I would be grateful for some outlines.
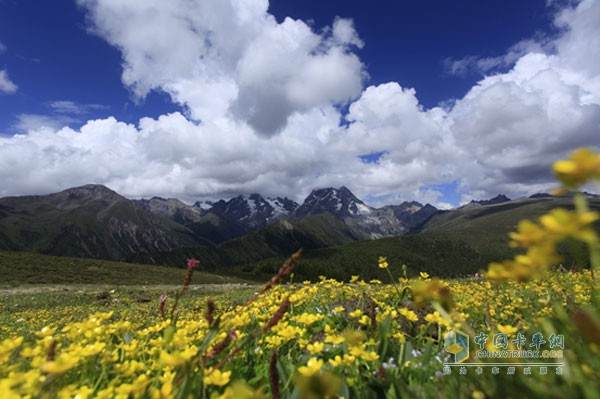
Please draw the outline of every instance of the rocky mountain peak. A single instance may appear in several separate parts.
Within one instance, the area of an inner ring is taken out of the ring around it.
[[[300,218],[308,215],[328,212],[339,218],[368,214],[372,213],[372,208],[368,207],[364,202],[359,199],[348,189],[344,186],[336,189],[331,187],[327,188],[313,190],[300,207],[296,211],[296,217]]]
[[[227,201],[221,200],[213,204],[209,211],[219,214],[225,215],[251,228],[256,228],[264,226],[271,221],[283,217],[289,216],[298,206],[295,202],[286,198],[279,197],[266,199],[259,194],[255,193],[248,195],[240,195]]]

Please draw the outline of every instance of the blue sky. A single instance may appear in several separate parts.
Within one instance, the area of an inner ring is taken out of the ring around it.
[[[394,81],[417,90],[420,103],[427,108],[448,100],[463,96],[481,76],[476,72],[460,76],[447,74],[443,61],[449,58],[459,59],[471,55],[497,56],[522,38],[552,32],[552,14],[543,1],[482,2],[477,0],[458,2],[436,1],[384,1],[376,7],[357,1],[302,1],[276,0],[269,3],[269,10],[280,21],[289,16],[307,21],[317,30],[329,26],[336,16],[351,18],[365,46],[356,52],[366,65],[370,85]],[[85,11],[73,1],[62,0],[57,2],[0,1],[0,41],[8,48],[0,57],[0,65],[9,71],[11,80],[19,83],[19,96],[0,96],[0,133],[13,134],[20,114],[46,114],[53,109],[48,105],[55,101],[71,101],[81,104],[99,104],[107,108],[90,111],[88,117],[103,117],[113,115],[119,120],[135,123],[143,116],[155,117],[182,108],[171,102],[170,97],[159,91],[151,91],[144,100],[133,102],[128,90],[121,82],[121,56],[118,50],[100,38],[86,32]]]
[[[346,185],[362,198],[385,198],[386,204],[412,199],[445,207],[502,193],[515,197],[551,188],[550,163],[579,145],[598,146],[600,134],[599,8],[597,0],[577,2],[380,1],[376,7],[360,1],[197,1],[189,0],[128,2],[119,10],[112,2],[97,0],[44,2],[3,0],[0,6],[0,177],[4,183],[0,195],[41,194],[91,182],[104,184],[130,197],[159,195],[187,200],[221,198],[254,191],[300,199],[315,187]]]

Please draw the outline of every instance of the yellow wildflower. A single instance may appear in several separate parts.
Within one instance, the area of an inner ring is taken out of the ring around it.
[[[549,213],[540,217],[540,222],[550,233],[554,234],[559,238],[568,237],[580,240],[589,243],[595,243],[598,239],[594,228],[593,223],[599,219],[598,213],[594,212],[585,212],[581,213],[559,208],[553,210]]]
[[[548,240],[548,235],[546,231],[537,224],[529,220],[521,220],[518,225],[518,231],[509,233],[509,235],[512,240],[510,244],[513,247],[529,247],[544,242]]]
[[[474,399],[484,399],[485,397],[485,395],[480,391],[476,391],[478,390],[474,391],[473,390],[472,397]]]
[[[23,341],[23,337],[18,337],[13,339],[6,339],[0,342],[0,362],[6,362],[8,358],[10,352],[17,348],[21,345]]]
[[[304,313],[300,315],[293,318],[294,321],[308,325],[321,320],[325,317],[324,316],[320,314],[319,314]]]
[[[406,342],[406,338],[404,334],[403,333],[398,331],[399,332],[396,332],[391,336],[395,339],[399,341],[399,343],[403,344]]]
[[[453,305],[452,295],[447,283],[444,282],[436,278],[429,280],[419,280],[412,283],[411,289],[414,302],[418,306],[433,301],[439,302],[446,310],[450,309]]]
[[[415,312],[409,309],[404,307],[404,308],[399,309],[399,313],[403,316],[410,321],[414,322],[418,321],[418,317]]]
[[[180,366],[190,360],[197,353],[198,349],[195,345],[189,345],[184,351],[180,352],[175,352],[172,354],[162,351],[159,358],[160,363],[167,366],[174,367]]]
[[[570,160],[560,160],[555,162],[553,166],[554,172],[556,176],[563,184],[566,188],[575,188],[585,183],[591,179],[600,179],[600,155],[589,148],[580,148],[569,155]]]
[[[323,351],[324,347],[324,343],[322,342],[316,342],[313,344],[309,344],[307,345],[307,349],[310,353],[314,355],[319,353]]]
[[[65,353],[60,355],[56,360],[46,362],[46,363],[41,366],[41,370],[46,373],[53,374],[62,374],[66,372],[79,364],[79,360],[78,358]]]
[[[357,346],[353,347],[352,346],[349,350],[350,354],[358,358],[360,358],[366,361],[374,361],[378,359],[379,357],[377,353],[372,351],[368,351],[361,347]]]
[[[527,281],[533,278],[553,264],[561,259],[556,253],[553,245],[551,243],[547,245],[531,247],[525,255],[518,255],[512,260],[507,260],[500,263],[496,262],[490,263],[487,274],[487,279],[498,281],[514,280],[519,281]]]
[[[434,312],[425,316],[425,320],[431,323],[443,324],[445,320],[442,318],[438,311],[436,311]]]
[[[332,345],[337,345],[342,344],[345,340],[345,338],[343,336],[339,335],[329,335],[325,338],[324,342],[334,344]]]
[[[379,257],[378,262],[378,264],[379,268],[384,269],[388,268],[389,266],[388,262],[386,257]]]
[[[333,358],[335,359],[329,359],[329,361],[328,361],[333,367],[337,367],[343,364],[343,363],[342,359],[340,355],[337,355]]]
[[[311,377],[312,376],[319,372],[322,368],[324,363],[322,359],[318,359],[314,357],[313,357],[308,360],[306,366],[302,366],[298,368],[298,372],[307,377]]]
[[[296,338],[297,336],[301,334],[302,330],[299,327],[288,325],[278,331],[277,334],[283,338],[283,339],[288,340]]]
[[[97,342],[95,343],[82,348],[81,349],[79,353],[83,356],[93,356],[101,352],[106,347],[106,343],[102,342]]]
[[[231,371],[222,372],[218,369],[213,370],[209,369],[206,374],[208,374],[204,378],[204,383],[207,385],[212,385],[223,386],[228,384],[230,380]]]

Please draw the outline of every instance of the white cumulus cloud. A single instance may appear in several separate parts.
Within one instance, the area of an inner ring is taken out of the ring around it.
[[[365,45],[350,20],[338,18],[318,33],[303,21],[286,18],[280,24],[268,12],[268,1],[218,0],[188,0],[129,2],[106,0],[78,0],[87,13],[91,30],[119,49],[122,55],[123,83],[140,99],[154,89],[168,93],[186,111],[140,120],[136,127],[110,118],[85,122],[80,129],[32,122],[25,133],[0,138],[0,195],[49,192],[90,182],[101,183],[131,197],[159,195],[187,200],[214,199],[252,192],[289,196],[300,201],[312,188],[345,185],[362,198],[372,197],[378,205],[416,199],[446,208],[442,185],[456,186],[465,201],[490,197],[502,192],[512,197],[553,188],[550,163],[580,145],[600,146],[600,25],[598,21],[600,1],[586,0],[558,12],[555,21],[562,31],[555,39],[540,42],[528,37],[497,57],[468,59],[455,68],[475,68],[484,75],[463,98],[456,99],[451,107],[426,109],[419,102],[419,90],[394,82],[364,87],[368,72],[354,50]],[[64,101],[51,104],[55,113],[68,117],[77,116],[81,107]],[[360,156],[382,154],[376,162],[364,163]],[[505,73],[491,73],[500,65]]]
[[[465,199],[501,192],[524,193],[530,194],[548,187],[552,181],[550,170],[552,161],[579,146],[600,146],[600,72],[598,61],[590,47],[581,43],[583,36],[593,45],[600,45],[600,25],[592,23],[600,14],[600,2],[585,0],[572,9],[566,9],[557,15],[556,21],[564,30],[564,34],[549,45],[555,48],[554,52],[529,52],[518,59],[512,69],[506,73],[488,76],[483,79],[456,103],[449,116],[452,121],[451,130],[465,159],[469,159],[460,173]]]
[[[318,35],[305,22],[287,18],[280,24],[267,11],[268,1],[193,1],[189,0],[126,2],[79,0],[80,4],[88,11],[92,31],[120,49],[123,57],[123,82],[139,97],[143,97],[152,89],[162,90],[170,94],[173,100],[185,106],[193,119],[203,121],[233,116],[249,124],[257,133],[269,136],[281,131],[292,114],[330,103],[344,104],[360,94],[364,72],[360,60],[350,51],[352,46],[362,46],[361,42],[351,22],[343,19],[335,19],[332,29]]]

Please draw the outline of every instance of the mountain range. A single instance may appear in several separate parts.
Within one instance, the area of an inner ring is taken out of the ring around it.
[[[216,247],[230,240],[269,228],[274,229],[281,227],[292,232],[300,226],[306,230],[311,223],[319,227],[319,234],[298,234],[312,246],[339,244],[350,240],[374,238],[404,234],[437,211],[434,207],[413,202],[379,208],[369,207],[345,187],[313,190],[301,205],[285,197],[265,198],[259,194],[244,195],[208,204],[199,202],[189,205],[179,200],[154,197],[150,199],[130,200],[104,186],[90,184],[47,195],[0,198],[0,249],[27,251],[56,255],[123,260],[143,254],[155,254],[168,252],[183,248]]]
[[[313,190],[301,204],[282,197],[266,198],[258,194],[244,195],[212,203],[200,202],[190,205],[176,199],[155,198],[136,200],[128,199],[102,185],[86,185],[47,195],[0,198],[0,250],[35,252],[44,254],[129,261],[176,266],[184,265],[187,258],[194,257],[201,259],[205,271],[223,271],[236,267],[254,273],[272,273],[286,255],[304,247],[303,268],[296,274],[309,278],[323,274],[341,277],[349,273],[359,273],[361,266],[375,261],[378,256],[388,256],[398,264],[408,263],[422,270],[448,274],[476,271],[490,261],[500,260],[514,254],[507,246],[507,233],[515,229],[519,220],[526,218],[532,219],[557,206],[571,206],[571,199],[540,194],[514,200],[501,195],[489,200],[471,202],[454,210],[439,210],[428,204],[409,202],[377,208],[368,206],[345,187]],[[600,209],[600,201],[597,196],[589,195],[590,207],[596,210]],[[381,277],[371,270],[372,277]]]

